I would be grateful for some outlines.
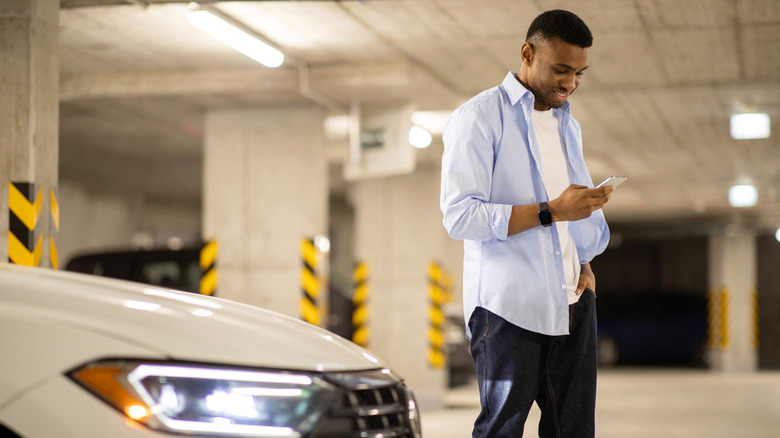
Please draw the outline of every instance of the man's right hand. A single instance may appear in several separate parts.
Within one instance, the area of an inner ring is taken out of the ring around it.
[[[554,221],[574,221],[584,219],[590,217],[593,212],[603,207],[610,200],[610,194],[615,188],[611,186],[591,189],[585,186],[572,184],[563,191],[559,197],[548,202],[549,207]]]

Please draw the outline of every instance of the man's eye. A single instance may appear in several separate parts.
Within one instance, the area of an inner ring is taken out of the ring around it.
[[[566,72],[566,70],[555,69],[555,72],[558,74],[565,74]]]

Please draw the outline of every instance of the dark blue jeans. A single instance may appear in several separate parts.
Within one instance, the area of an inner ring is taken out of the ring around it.
[[[480,307],[473,312],[469,324],[472,333],[471,352],[474,359],[480,394],[481,410],[473,429],[473,437],[488,438],[521,437],[529,411],[535,400],[541,411],[539,438],[595,437],[596,362],[596,311],[595,294],[587,288],[577,303],[569,306],[570,320],[570,335],[548,336],[525,330]]]

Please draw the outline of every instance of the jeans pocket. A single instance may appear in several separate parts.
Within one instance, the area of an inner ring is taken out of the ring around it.
[[[589,288],[585,288],[584,291],[587,292],[588,292],[593,295],[594,298],[597,298],[597,294],[592,290]]]
[[[477,307],[472,313],[468,321],[467,325],[472,334],[472,339],[477,336],[486,337],[488,333],[490,325],[489,322],[490,316],[490,312],[483,308]]]

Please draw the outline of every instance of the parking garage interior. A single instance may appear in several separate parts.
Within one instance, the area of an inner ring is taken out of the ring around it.
[[[468,436],[470,428],[452,419],[476,415],[460,301],[463,249],[442,227],[439,203],[443,123],[456,106],[519,68],[520,30],[551,5],[575,11],[590,25],[595,37],[589,71],[572,99],[572,114],[582,123],[586,162],[595,183],[611,175],[629,176],[604,210],[613,236],[607,251],[592,262],[597,279],[600,337],[605,340],[600,393],[600,436],[658,436],[649,417],[665,415],[671,387],[683,387],[712,412],[732,412],[728,425],[715,429],[706,409],[677,417],[662,429],[665,436],[775,436],[780,403],[780,143],[780,4],[773,0],[622,1],[448,0],[236,1],[198,2],[151,0],[4,0],[0,6],[0,149],[2,153],[0,204],[7,209],[16,189],[41,208],[34,237],[42,236],[45,244],[18,259],[8,243],[0,245],[0,257],[20,265],[31,259],[44,268],[63,269],[79,256],[201,249],[207,242],[219,242],[217,296],[301,317],[303,241],[316,244],[317,324],[349,339],[354,333],[355,266],[367,264],[367,349],[385,359],[414,389],[422,406],[426,436]],[[188,13],[208,9],[283,52],[286,60],[279,68],[265,67],[192,26]],[[438,309],[447,316],[445,362],[431,362],[431,287],[445,289],[448,299]],[[729,128],[733,114],[767,114],[771,133],[764,138],[738,139]],[[754,203],[736,205],[728,194],[735,187],[753,187]],[[427,147],[412,147],[408,133],[415,126],[431,134]],[[443,271],[452,283],[431,285],[431,265]],[[620,403],[631,384],[638,388],[630,405]],[[647,417],[630,417],[621,408],[646,410]],[[9,215],[0,215],[0,228],[11,230]],[[735,404],[706,405],[719,397]],[[762,403],[738,403],[756,396]]]

